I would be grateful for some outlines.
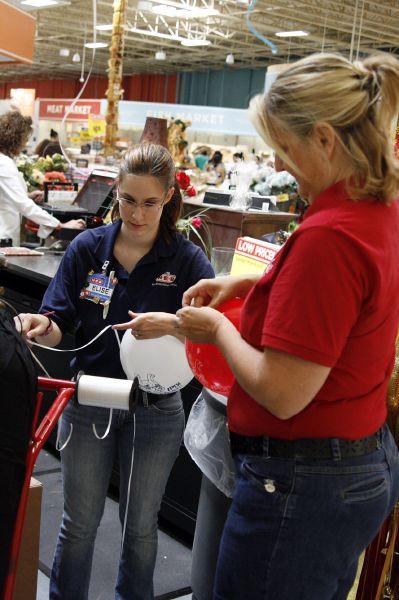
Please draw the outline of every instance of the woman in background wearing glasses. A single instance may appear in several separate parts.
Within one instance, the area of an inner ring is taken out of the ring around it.
[[[42,315],[21,315],[26,335],[50,346],[58,345],[65,331],[76,329],[76,348],[84,345],[106,325],[125,322],[129,313],[133,320],[128,324],[137,338],[144,339],[176,334],[174,313],[181,307],[183,292],[202,278],[213,277],[213,271],[203,251],[176,232],[176,223],[180,215],[182,201],[180,191],[175,181],[175,168],[169,152],[160,145],[144,144],[135,147],[126,154],[120,166],[119,185],[110,225],[84,232],[71,243],[45,295],[40,313],[55,311],[51,318]],[[72,430],[69,442],[61,453],[64,493],[64,513],[51,576],[50,598],[54,600],[87,600],[96,531],[101,520],[115,454],[119,457],[120,491],[120,519],[123,524],[128,501],[126,529],[119,567],[115,596],[119,600],[151,600],[153,596],[153,574],[157,550],[157,516],[168,477],[179,451],[184,425],[184,415],[180,392],[164,395],[142,394],[134,416],[130,411],[114,410],[109,435],[99,440],[93,433],[93,422],[100,437],[107,430],[109,409],[69,405],[63,415],[60,428],[60,444],[64,443]],[[124,378],[114,332],[110,330],[82,352],[77,353],[71,364],[75,373],[81,370],[90,375]],[[91,298],[88,285],[92,276],[113,273],[116,281],[110,304],[105,306]],[[134,437],[134,465],[129,497],[127,499]]]

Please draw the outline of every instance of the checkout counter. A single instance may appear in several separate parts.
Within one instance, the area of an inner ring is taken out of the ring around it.
[[[200,511],[205,515],[209,510],[208,497],[211,504],[219,506],[221,514],[225,514],[226,507],[225,498],[220,497],[208,484],[182,444],[179,456],[172,470],[161,507],[160,516],[166,523],[178,528],[190,540],[194,534],[202,480],[202,499],[200,503]],[[46,254],[42,256],[12,256],[0,258],[0,294],[20,312],[38,312],[43,295],[50,281],[54,276],[60,262],[61,256]],[[250,212],[223,207],[217,207],[192,200],[184,202],[183,214],[207,208],[206,217],[211,230],[213,246],[235,247],[237,237],[244,235],[259,238],[263,235],[281,229],[287,229],[289,224],[296,216],[291,213],[261,212]],[[72,375],[69,366],[69,357],[37,348],[35,352],[51,376],[69,380]],[[193,404],[202,389],[200,385],[194,378],[191,383],[182,390],[183,403],[187,418]],[[63,337],[62,348],[74,348],[74,335],[68,334]],[[194,544],[194,549],[210,547],[206,539]],[[43,410],[47,410],[52,397],[46,397],[43,404]],[[118,486],[118,473],[114,470],[112,483]],[[55,433],[49,440],[55,446]],[[197,598],[207,597],[205,593],[199,593]],[[204,576],[199,572],[197,580]],[[208,560],[208,569],[212,568]],[[200,559],[197,564],[204,564]],[[215,523],[212,527],[218,528]]]

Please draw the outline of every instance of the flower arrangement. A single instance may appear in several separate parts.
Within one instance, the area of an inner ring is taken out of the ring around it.
[[[24,156],[20,157],[17,161],[17,168],[22,174],[28,186],[28,191],[33,191],[41,188],[45,181],[57,182],[64,182],[66,181],[64,173],[68,170],[68,164],[64,157],[60,154],[56,153],[51,157],[49,156],[45,157],[35,158]]]
[[[182,192],[183,192],[183,196],[193,197],[198,193],[192,184],[191,185],[191,180],[189,176],[183,171],[178,171],[176,174],[176,179]]]
[[[210,257],[210,253],[212,245],[211,240],[211,235],[209,226],[205,218],[203,218],[208,209],[196,210],[189,213],[182,218],[177,222],[177,229],[189,239],[192,236],[196,237],[201,244],[206,254]],[[188,174],[183,171],[178,171],[176,174],[176,178],[183,196],[184,197],[192,197],[196,195],[197,191],[191,183],[191,180]]]
[[[183,218],[179,219],[176,225],[178,229],[188,240],[192,234],[199,240],[206,254],[210,259],[212,245],[211,234],[209,226],[205,218],[202,218],[208,209],[205,209],[198,212],[196,211],[189,213]]]

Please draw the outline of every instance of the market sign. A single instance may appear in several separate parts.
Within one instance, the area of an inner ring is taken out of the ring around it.
[[[197,131],[203,131],[234,135],[256,135],[256,132],[249,120],[248,111],[244,109],[235,109],[205,106],[187,105],[147,102],[121,101],[119,104],[119,121],[120,125],[132,124],[144,127],[146,117],[171,118],[191,121],[190,130]],[[106,101],[103,101],[102,112],[106,112]]]
[[[87,121],[91,114],[96,115],[100,114],[101,102],[100,100],[78,100],[72,108],[73,100],[55,100],[39,100],[39,118],[44,119],[62,120],[67,112],[70,111],[67,117],[67,120]]]

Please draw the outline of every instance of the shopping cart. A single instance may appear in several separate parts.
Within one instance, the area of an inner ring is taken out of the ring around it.
[[[12,600],[19,554],[28,498],[31,476],[39,453],[58,421],[64,409],[75,392],[75,382],[46,378],[42,377],[38,377],[38,388],[42,390],[49,390],[56,391],[57,395],[51,407],[37,428],[37,423],[42,403],[43,393],[38,391],[37,397],[37,401],[34,413],[31,438],[26,459],[26,471],[24,483],[17,514],[10,554],[10,564],[5,586],[3,600]]]

